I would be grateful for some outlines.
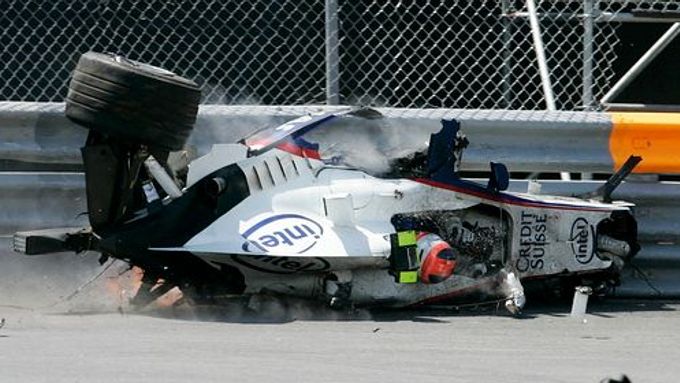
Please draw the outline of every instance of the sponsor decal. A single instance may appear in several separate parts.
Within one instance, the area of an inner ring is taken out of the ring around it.
[[[278,214],[274,215],[260,216],[245,223],[240,234],[245,240],[241,248],[246,252],[254,253],[258,255],[246,256],[234,256],[234,261],[242,265],[261,272],[281,274],[288,274],[302,272],[316,272],[328,270],[330,266],[328,262],[322,258],[302,257],[296,257],[314,248],[319,241],[323,239],[324,229],[318,222],[299,214]]]
[[[321,272],[330,270],[330,263],[322,258],[314,257],[315,258],[303,257],[273,256],[261,255],[256,255],[254,256],[233,256],[235,262],[251,269],[265,273],[278,274],[291,274],[303,272]]]
[[[547,235],[547,214],[532,214],[522,210],[519,228],[519,255],[516,265],[518,271],[523,272],[530,270],[539,270],[543,269],[545,261],[546,247],[549,243]]]
[[[591,262],[595,254],[595,227],[589,224],[585,218],[577,218],[572,225],[569,240],[571,248],[577,262],[583,264],[587,264]]]
[[[313,220],[304,216],[296,214],[279,214],[257,219],[254,223],[246,223],[245,228],[240,234],[245,240],[241,248],[246,252],[261,253],[271,253],[279,255],[289,255],[302,254],[313,248],[323,236],[324,230],[320,224]]]

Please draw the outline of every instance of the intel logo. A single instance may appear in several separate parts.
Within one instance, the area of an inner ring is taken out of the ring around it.
[[[594,256],[595,252],[594,244],[595,234],[595,228],[590,225],[586,219],[582,218],[577,218],[572,224],[569,241],[573,253],[577,261],[582,264],[586,264],[590,263]]]
[[[294,257],[284,256],[262,255],[250,255],[246,256],[234,256],[233,260],[242,265],[251,269],[266,273],[277,274],[290,274],[306,272],[322,272],[330,269],[330,263],[320,257]]]
[[[242,231],[241,236],[246,240],[242,247],[243,251],[254,253],[268,253],[286,255],[302,254],[314,247],[323,235],[323,227],[318,223],[313,220],[298,214],[280,214],[257,220],[255,223],[247,224],[246,228]]]

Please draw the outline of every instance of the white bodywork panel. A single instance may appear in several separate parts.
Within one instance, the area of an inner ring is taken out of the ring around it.
[[[371,177],[359,171],[324,167],[320,161],[305,159],[277,150],[273,150],[264,155],[246,160],[238,165],[246,172],[252,195],[229,212],[218,219],[184,245],[183,250],[199,253],[232,254],[266,254],[274,256],[321,257],[366,257],[371,256],[388,257],[390,250],[389,235],[396,231],[389,221],[395,213],[417,212],[435,206],[439,209],[452,210],[462,209],[475,205],[478,201],[461,199],[453,192],[434,188],[409,180],[385,180]],[[295,163],[296,172],[286,175],[286,168],[291,162]]]
[[[203,156],[196,159],[189,164],[189,168],[187,176],[187,183],[186,187],[189,187],[207,175],[225,166],[242,160],[247,157],[248,148],[241,144],[214,144],[210,152]]]
[[[570,198],[504,193],[511,200],[494,200],[453,188],[437,187],[413,180],[375,178],[359,170],[326,166],[323,162],[273,149],[261,155],[236,162],[245,174],[251,195],[192,238],[180,248],[154,250],[193,252],[214,266],[227,265],[236,267],[244,274],[248,293],[271,291],[308,297],[319,297],[324,276],[339,270],[352,270],[352,299],[356,302],[381,302],[399,304],[411,304],[454,294],[468,288],[494,284],[492,275],[476,276],[456,275],[439,284],[397,284],[387,270],[391,248],[390,237],[396,230],[390,220],[398,213],[435,214],[443,213],[452,216],[451,225],[488,226],[502,234],[496,242],[493,256],[507,268],[518,271],[522,278],[605,269],[612,263],[609,259],[599,257],[595,248],[597,224],[614,210],[628,208]],[[218,154],[210,154],[196,161],[189,172],[191,183],[219,168],[214,162],[222,161],[220,168],[246,154],[240,148],[235,155],[222,155],[235,147],[217,147]],[[498,211],[498,219],[476,212],[481,205]]]

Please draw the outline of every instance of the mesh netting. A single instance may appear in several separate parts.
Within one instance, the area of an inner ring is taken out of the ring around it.
[[[80,54],[90,50],[120,53],[134,59],[160,66],[196,80],[204,89],[204,103],[290,105],[326,102],[326,69],[325,2],[320,0],[255,0],[251,1],[217,0],[174,1],[153,0],[0,0],[0,80],[0,99],[18,101],[61,101],[65,98],[68,78]],[[338,45],[331,47],[339,52],[339,98],[341,103],[420,108],[426,107],[544,109],[545,105],[525,1],[514,0],[474,0],[360,1],[338,0]],[[604,17],[619,14],[643,15],[678,14],[680,7],[676,1],[593,1],[593,13],[585,12],[585,0],[537,0],[537,6],[547,61],[558,110],[574,110],[590,106],[609,89],[616,77],[611,67],[618,58],[618,22]],[[592,44],[592,62],[591,79],[583,79],[585,45]],[[592,41],[584,38],[588,19],[593,21]]]

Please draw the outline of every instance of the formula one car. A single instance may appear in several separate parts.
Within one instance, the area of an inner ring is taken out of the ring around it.
[[[348,125],[360,129],[364,122],[381,118],[374,109],[350,108],[341,112],[305,116],[281,125],[260,130],[237,143],[215,145],[210,152],[178,170],[168,167],[169,152],[182,149],[195,118],[200,91],[194,83],[163,70],[113,55],[83,54],[70,83],[66,116],[91,130],[82,152],[85,166],[90,228],[16,233],[15,250],[28,254],[91,250],[144,269],[143,284],[132,303],[143,306],[175,286],[188,298],[203,303],[225,297],[267,294],[299,297],[324,302],[333,307],[370,306],[402,307],[483,295],[507,298],[506,307],[516,313],[524,304],[522,281],[600,285],[615,279],[623,263],[638,251],[636,222],[627,203],[610,203],[609,195],[635,163],[635,159],[598,192],[584,199],[507,192],[509,173],[503,164],[491,163],[489,184],[480,184],[459,178],[459,168],[467,141],[457,120],[443,120],[441,130],[431,135],[422,148],[389,159],[385,167],[370,170],[338,147],[336,130]],[[359,138],[349,134],[347,146]]]

